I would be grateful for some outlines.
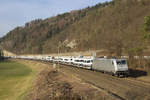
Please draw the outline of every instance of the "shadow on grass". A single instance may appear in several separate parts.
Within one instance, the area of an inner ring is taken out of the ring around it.
[[[130,77],[136,78],[139,77],[143,76],[147,76],[147,72],[142,70],[130,69],[129,68]]]

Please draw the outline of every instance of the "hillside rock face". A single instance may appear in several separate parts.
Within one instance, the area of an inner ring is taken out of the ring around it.
[[[150,15],[149,11],[150,11],[150,0],[114,0],[103,4],[97,4],[96,6],[89,8],[89,7],[81,10],[73,11],[69,13],[64,13],[64,14],[42,20],[43,19],[38,19],[27,23],[22,27],[18,27],[11,31],[5,36],[1,40],[1,46],[5,49],[12,52],[19,54],[37,54],[54,53],[58,51],[58,49],[62,52],[82,51],[87,50],[93,50],[104,49],[109,50],[113,54],[118,49],[117,54],[123,51],[128,51],[127,48],[134,48],[139,47],[143,45],[142,38],[144,33],[142,31],[144,23],[144,17]]]

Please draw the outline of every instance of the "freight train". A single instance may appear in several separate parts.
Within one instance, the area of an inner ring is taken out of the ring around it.
[[[127,61],[126,59],[122,59],[110,58],[112,59],[104,58],[95,58],[91,56],[83,57],[85,56],[9,56],[8,58],[25,59],[32,60],[36,60],[47,61],[53,63],[57,63],[71,66],[76,67],[84,68],[89,70],[93,70],[100,71],[104,73],[110,73],[111,75],[120,76],[128,76],[129,74],[128,66]]]

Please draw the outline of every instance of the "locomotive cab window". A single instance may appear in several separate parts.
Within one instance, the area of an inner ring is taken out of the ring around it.
[[[122,60],[121,63],[122,64],[126,64],[126,60]]]
[[[119,65],[123,64],[121,65],[124,65],[126,64],[126,60],[120,60],[122,61],[117,61],[117,64]]]
[[[121,61],[117,61],[117,65],[120,65],[121,63]]]

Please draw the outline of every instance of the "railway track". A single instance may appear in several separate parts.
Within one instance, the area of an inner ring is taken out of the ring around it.
[[[126,79],[126,80],[135,82],[136,80],[136,82],[144,85],[148,85],[150,88],[150,82],[148,82],[140,80],[133,78],[129,78],[131,77],[127,78]]]
[[[143,98],[146,98],[150,93],[150,84],[148,83],[143,82],[129,78],[119,78],[115,77],[105,74],[99,73],[101,72],[96,72],[88,70],[76,68],[64,66],[61,66],[60,70],[63,70],[65,72],[72,74],[72,73],[78,75],[76,76],[80,78],[84,81],[91,84],[92,85],[103,90],[111,95],[116,97],[117,98],[121,100],[127,100],[125,99],[132,100],[134,99],[139,100],[143,100]]]

